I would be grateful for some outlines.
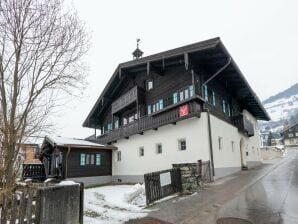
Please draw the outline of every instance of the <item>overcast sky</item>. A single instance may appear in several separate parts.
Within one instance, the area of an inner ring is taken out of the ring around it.
[[[84,138],[94,133],[92,129],[82,128],[82,124],[106,84],[119,63],[133,59],[131,53],[136,48],[136,37],[141,39],[140,47],[145,56],[211,38],[219,36],[261,101],[285,89],[298,82],[298,42],[298,1],[272,1],[255,1],[223,0],[213,1],[195,0],[191,1],[159,0],[144,1],[140,0],[105,0],[68,0],[78,12],[79,17],[84,21],[91,34],[91,48],[86,58],[89,67],[88,86],[81,100],[73,99],[63,109],[57,121],[57,129],[55,134],[70,137]]]

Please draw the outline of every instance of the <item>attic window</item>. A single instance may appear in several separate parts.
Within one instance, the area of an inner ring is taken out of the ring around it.
[[[152,79],[150,80],[146,80],[146,90],[148,91],[152,89],[153,89],[153,80]]]

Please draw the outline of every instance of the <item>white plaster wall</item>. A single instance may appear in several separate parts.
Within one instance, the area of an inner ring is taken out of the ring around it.
[[[292,142],[291,143],[289,139],[285,139],[284,142],[286,146],[290,146],[295,145],[293,146],[298,145],[298,138],[293,138]]]
[[[180,163],[195,162],[199,159],[206,160],[210,160],[209,155],[209,148],[206,113],[202,113],[200,118],[193,118],[178,122],[176,125],[167,125],[159,128],[157,131],[153,130],[145,131],[143,135],[134,135],[129,137],[129,139],[120,139],[114,144],[121,152],[121,162],[116,161],[117,155],[117,151],[113,151],[113,162],[112,171],[113,175],[142,175],[149,172],[157,171],[172,168],[172,163]],[[187,149],[181,152],[178,148],[178,139],[182,138],[186,138],[186,145]],[[162,143],[162,154],[156,154],[156,143]],[[144,147],[144,157],[139,156],[139,147]]]
[[[236,127],[212,115],[210,117],[212,132],[212,139],[214,163],[214,167],[217,168],[241,167],[240,146],[240,140],[238,130]],[[222,147],[223,148],[219,149],[219,137],[223,138],[222,139]],[[232,150],[232,140],[234,142],[234,146]]]
[[[260,132],[257,121],[254,116],[251,115],[248,111],[244,110],[243,113],[243,114],[249,121],[253,123],[254,127],[254,136],[250,137],[245,136],[242,134],[240,134],[240,138],[242,137],[244,141],[243,146],[243,155],[244,161],[245,163],[250,162],[260,162],[262,161],[260,149],[261,144],[260,141]],[[246,153],[246,152],[248,152],[248,157]]]
[[[134,135],[129,137],[129,139],[120,139],[113,145],[119,148],[112,153],[112,171],[113,175],[142,175],[146,173],[172,168],[172,164],[177,163],[182,163],[195,162],[199,159],[205,160],[210,160],[208,128],[207,119],[207,113],[202,112],[200,118],[192,118],[179,122],[175,125],[167,125],[159,128],[157,131],[153,130],[145,131],[143,135]],[[240,142],[243,138],[243,155],[244,163],[255,161],[261,161],[260,150],[260,144],[259,131],[257,127],[256,119],[247,112],[244,112],[250,121],[254,123],[255,131],[255,135],[249,138],[239,132],[237,128],[230,124],[212,115],[211,114],[212,139],[215,168],[241,168]],[[187,149],[183,151],[178,150],[178,139],[186,138]],[[156,144],[162,143],[162,154],[156,154]],[[140,158],[139,153],[139,147],[144,147],[144,156]],[[116,161],[117,155],[117,151],[121,151],[121,161]],[[220,151],[218,137],[222,137],[222,148]],[[232,140],[234,143],[234,149],[232,149]],[[245,155],[248,150],[248,156]]]

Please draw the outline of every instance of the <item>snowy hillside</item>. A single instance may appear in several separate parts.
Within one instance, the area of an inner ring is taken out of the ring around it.
[[[271,103],[266,104],[264,105],[271,118],[272,121],[286,120],[295,114],[298,110],[298,94],[285,98],[279,99]]]
[[[296,84],[285,90],[275,95],[270,97],[266,100],[263,103],[265,108],[270,116],[271,120],[270,122],[260,122],[261,131],[269,128],[273,132],[280,132],[284,126],[297,122],[298,122],[298,83],[296,83]]]

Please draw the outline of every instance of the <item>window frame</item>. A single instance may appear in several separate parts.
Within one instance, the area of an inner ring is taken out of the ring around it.
[[[138,153],[139,155],[139,157],[144,157],[144,146],[140,146],[142,147],[139,147]]]
[[[80,153],[80,166],[85,166],[86,164],[86,154],[84,153]]]
[[[173,98],[173,104],[179,103],[178,102],[178,92],[174,92],[172,96]]]
[[[216,106],[216,100],[215,95],[215,91],[212,91],[212,105],[215,106]]]
[[[95,156],[95,164],[96,166],[100,166],[101,164],[101,154],[100,153],[96,153]]]
[[[92,154],[90,154],[90,165],[95,165],[95,156],[92,152]]]
[[[162,150],[163,152],[162,147],[162,143],[156,143],[156,154],[162,154]]]
[[[149,91],[153,89],[154,87],[153,79],[149,79],[147,80],[146,81],[146,90]],[[149,85],[151,82],[151,86]]]
[[[178,147],[179,151],[186,151],[187,150],[186,139],[184,138],[180,138],[182,139],[178,139]],[[184,146],[183,148],[182,142],[184,142]]]
[[[222,142],[223,138],[219,136],[218,139],[218,147],[219,151],[223,150],[223,140]]]
[[[116,160],[117,162],[121,162],[122,158],[121,153],[121,151],[117,151],[116,157],[117,155]]]

